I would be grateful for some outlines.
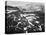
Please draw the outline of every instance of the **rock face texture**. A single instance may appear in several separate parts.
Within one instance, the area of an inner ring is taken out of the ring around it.
[[[26,6],[25,5],[23,6],[18,6],[20,5],[16,6],[11,6],[13,5],[9,6],[11,5],[6,5],[5,8],[5,13],[6,17],[5,15],[6,22],[5,24],[6,28],[5,26],[6,30],[6,33],[26,33],[27,30],[28,33],[33,32],[44,32],[44,20],[45,14],[44,16],[43,6],[41,5],[33,4],[31,7],[31,4],[26,4],[25,2]],[[27,7],[27,5],[28,5],[28,6]]]

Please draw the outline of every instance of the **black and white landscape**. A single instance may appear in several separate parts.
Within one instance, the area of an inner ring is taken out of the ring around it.
[[[40,32],[44,32],[45,30],[45,18],[44,5],[43,3],[39,3],[31,2],[27,2],[15,1],[6,1],[5,6],[5,33],[8,34],[14,34],[18,33],[16,34],[21,33],[31,33]]]

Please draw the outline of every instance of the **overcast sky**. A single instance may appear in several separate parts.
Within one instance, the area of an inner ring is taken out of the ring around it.
[[[31,11],[32,10],[40,10],[42,8],[43,4],[41,3],[30,2],[26,2],[18,1],[7,1],[7,4],[5,5],[16,7],[17,6],[21,9],[25,8],[26,9]]]

